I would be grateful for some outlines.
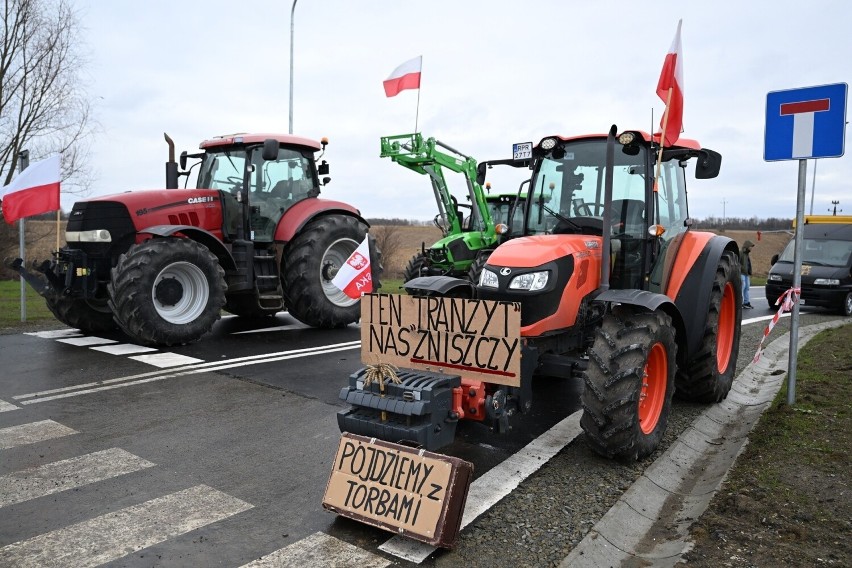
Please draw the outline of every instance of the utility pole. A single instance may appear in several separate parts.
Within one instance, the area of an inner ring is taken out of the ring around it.
[[[837,205],[840,203],[839,200],[832,200],[831,202],[833,206],[833,211],[833,216],[836,216],[838,211],[837,209]],[[842,208],[840,211],[842,212]],[[831,211],[832,211],[832,210],[828,210]]]
[[[726,206],[727,200],[723,198],[721,202],[723,206],[722,228],[723,229],[725,228],[726,222]]]
[[[293,134],[293,94],[294,72],[294,11],[298,0],[294,0],[291,9],[290,41],[290,63],[289,108],[289,134]]]

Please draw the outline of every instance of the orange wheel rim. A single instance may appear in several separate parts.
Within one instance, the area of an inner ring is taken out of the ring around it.
[[[668,359],[666,350],[662,343],[657,342],[651,348],[644,370],[642,388],[640,392],[639,407],[639,422],[642,432],[647,435],[654,431],[657,426],[665,402],[668,379]]]
[[[717,339],[716,348],[716,357],[718,372],[721,374],[727,370],[731,357],[736,326],[736,298],[734,288],[731,283],[726,283],[723,293],[719,310]]]

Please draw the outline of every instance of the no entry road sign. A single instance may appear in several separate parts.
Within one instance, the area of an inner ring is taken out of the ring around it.
[[[847,83],[835,84],[771,92],[767,94],[764,158],[767,161],[792,160],[833,157],[841,157],[844,153],[847,89]]]

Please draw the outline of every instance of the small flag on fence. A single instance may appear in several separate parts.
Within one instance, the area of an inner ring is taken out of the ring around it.
[[[338,272],[332,280],[333,284],[351,298],[355,299],[360,298],[362,293],[369,293],[373,291],[372,276],[370,266],[369,241],[369,235],[367,235],[362,242],[341,267]]]

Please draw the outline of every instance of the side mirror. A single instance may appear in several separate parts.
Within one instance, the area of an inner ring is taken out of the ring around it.
[[[262,155],[262,159],[266,161],[278,160],[279,145],[278,141],[274,139],[265,139],[263,144]]]
[[[771,257],[771,264],[773,265],[777,263],[780,255],[776,254]]]
[[[187,151],[183,150],[180,155],[179,162],[181,170],[185,170],[186,168],[186,164],[188,155]]]
[[[323,185],[327,185],[330,183],[331,179],[330,177],[323,177],[322,180]]]
[[[329,172],[329,164],[324,160],[317,166],[318,175],[322,176],[323,175],[327,175]]]
[[[696,179],[710,179],[718,176],[720,169],[722,156],[718,153],[708,149],[702,149],[699,154],[696,165],[695,175]]]

